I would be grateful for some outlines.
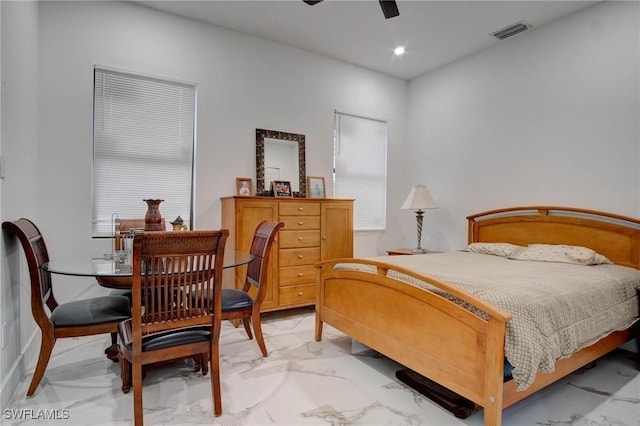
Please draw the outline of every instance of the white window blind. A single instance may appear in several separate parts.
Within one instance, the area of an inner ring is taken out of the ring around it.
[[[386,225],[386,190],[387,122],[336,112],[334,118],[334,197],[341,198],[354,198],[354,230],[377,230],[384,229]]]
[[[192,199],[195,137],[194,132],[196,98],[195,85],[163,80],[105,69],[94,68],[93,198],[93,236],[108,236],[112,234],[112,214],[116,213],[120,219],[144,218],[147,206],[143,199],[155,198],[165,200],[160,205],[160,211],[167,224],[179,215],[189,224],[192,216]]]

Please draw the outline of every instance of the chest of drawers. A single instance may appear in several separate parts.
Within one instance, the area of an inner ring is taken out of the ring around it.
[[[353,256],[353,200],[335,199],[291,199],[256,197],[224,197],[222,201],[222,228],[229,229],[230,233],[227,243],[237,250],[248,250],[255,229],[262,220],[283,222],[284,226],[279,232],[272,249],[267,295],[262,306],[262,311],[268,311],[315,304],[317,272],[313,265],[316,261],[333,258]],[[235,268],[232,279],[227,278],[225,285],[241,287],[244,280],[245,268]]]

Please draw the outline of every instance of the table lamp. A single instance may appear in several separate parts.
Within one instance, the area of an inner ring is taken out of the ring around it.
[[[438,207],[425,185],[419,185],[412,186],[410,193],[401,208],[402,209],[416,210],[417,228],[417,248],[411,250],[414,253],[426,253],[426,250],[421,247],[421,239],[423,215],[424,214],[423,210],[430,209],[434,209]]]

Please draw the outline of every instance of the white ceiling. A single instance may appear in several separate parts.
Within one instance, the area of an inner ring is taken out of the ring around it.
[[[593,5],[596,1],[513,1],[397,0],[400,16],[385,20],[377,0],[326,0],[313,6],[298,0],[171,1],[137,1],[149,7],[311,51],[404,79],[410,79],[460,58],[498,43],[508,43],[494,38],[488,34],[524,20],[533,26],[532,31],[546,23]],[[392,50],[399,45],[405,46],[407,53],[401,57],[394,57]]]

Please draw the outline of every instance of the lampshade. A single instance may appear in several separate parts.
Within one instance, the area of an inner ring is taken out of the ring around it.
[[[438,207],[433,198],[426,187],[426,186],[418,184],[412,187],[410,192],[407,198],[401,208],[402,209],[418,210],[433,209],[438,208]]]

